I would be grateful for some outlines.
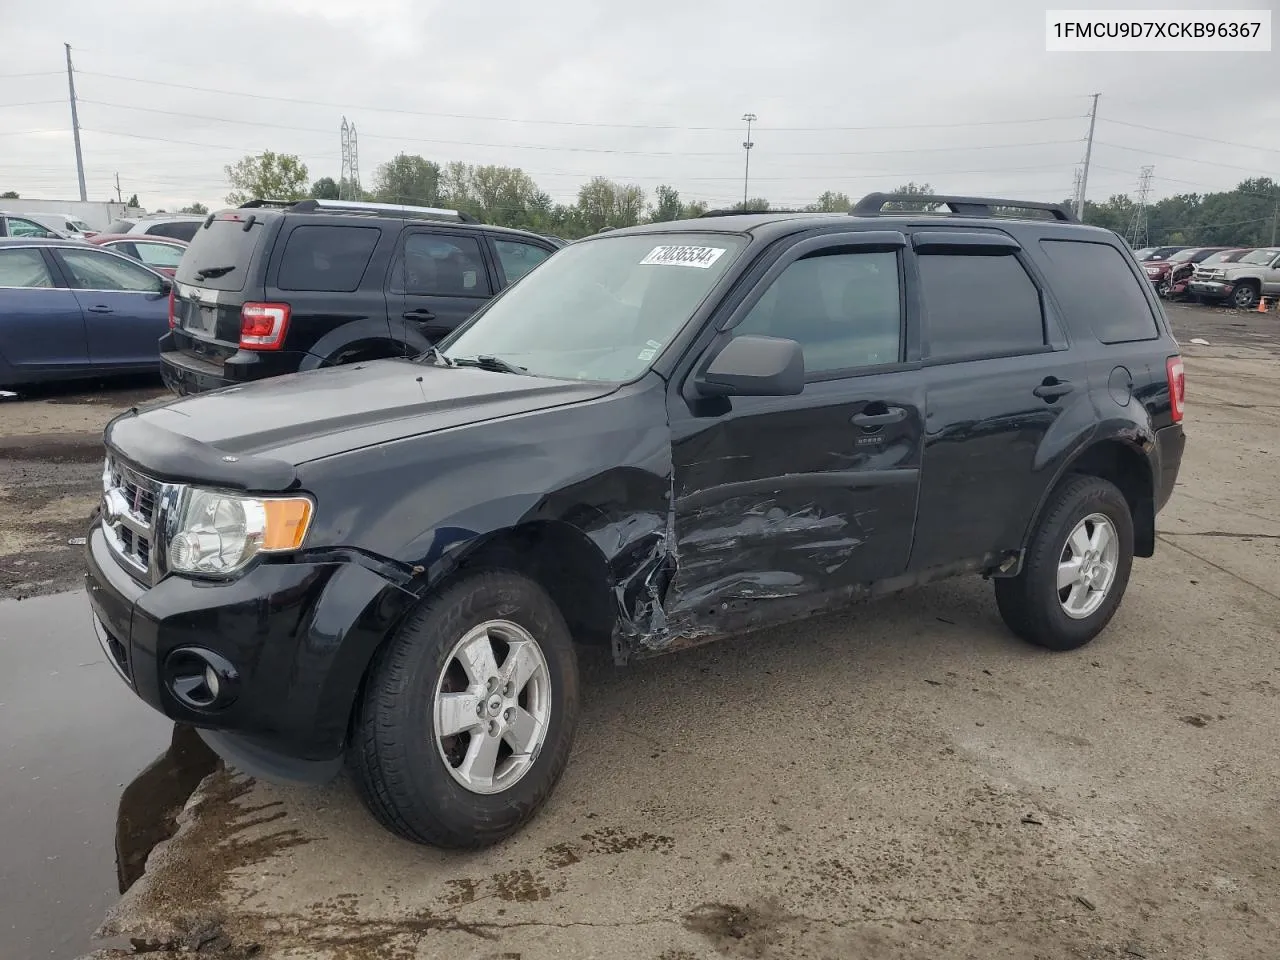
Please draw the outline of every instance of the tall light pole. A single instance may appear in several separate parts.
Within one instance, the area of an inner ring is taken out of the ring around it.
[[[743,143],[745,155],[744,180],[743,211],[747,210],[748,200],[749,178],[749,161],[750,151],[754,145],[750,138],[751,136],[751,124],[759,118],[753,113],[747,113],[742,116],[742,120],[747,123],[747,138]]]
[[[77,104],[75,89],[70,45],[64,42],[69,90],[69,96],[75,151],[80,201],[87,201],[86,184],[80,136],[80,126],[78,121]]]

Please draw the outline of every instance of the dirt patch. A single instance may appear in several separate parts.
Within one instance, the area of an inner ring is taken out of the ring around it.
[[[784,935],[786,925],[794,919],[771,900],[754,905],[742,906],[714,903],[702,904],[685,914],[683,921],[686,928],[707,938],[718,951],[733,956],[752,958],[763,958]]]

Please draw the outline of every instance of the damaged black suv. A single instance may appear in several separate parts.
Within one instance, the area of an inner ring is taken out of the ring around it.
[[[951,574],[992,577],[1000,613],[1017,636],[1058,651],[1092,640],[1118,609],[1136,556],[1153,554],[1155,515],[1171,495],[1183,450],[1183,366],[1158,301],[1120,238],[1079,224],[1061,207],[969,198],[931,198],[939,213],[885,213],[886,195],[869,195],[848,215],[746,214],[626,228],[566,246],[422,357],[364,362],[225,389],[118,417],[107,427],[103,502],[87,540],[87,585],[100,643],[127,685],[171,719],[194,725],[232,763],[257,775],[325,780],[346,763],[373,815],[403,838],[447,846],[485,846],[516,830],[546,800],[568,759],[580,702],[574,643],[609,645],[619,662],[792,620]]]

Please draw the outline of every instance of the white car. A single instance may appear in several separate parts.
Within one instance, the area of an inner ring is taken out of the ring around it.
[[[123,218],[112,221],[104,232],[111,234],[150,235],[174,238],[189,243],[206,217],[198,215],[177,215],[161,214],[132,218]]]

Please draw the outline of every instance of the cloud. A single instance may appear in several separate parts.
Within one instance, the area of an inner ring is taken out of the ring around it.
[[[1275,171],[1280,154],[1280,102],[1274,98],[1275,54],[1046,54],[1043,9],[1014,0],[950,3],[937,0],[876,4],[829,0],[707,0],[609,4],[591,0],[550,0],[542,4],[413,2],[409,0],[232,0],[64,2],[55,23],[46,1],[5,0],[6,74],[46,74],[3,79],[0,107],[0,188],[49,198],[75,196],[62,42],[72,42],[91,196],[114,196],[115,173],[152,208],[223,200],[223,165],[264,148],[300,154],[314,177],[339,173],[338,124],[344,115],[358,124],[362,175],[368,183],[377,164],[404,150],[434,159],[520,165],[558,200],[572,199],[579,184],[596,173],[638,183],[650,192],[663,181],[715,205],[741,198],[745,110],[756,112],[751,193],[785,204],[802,204],[827,188],[858,195],[916,179],[950,191],[1058,199],[1068,195],[1087,129],[1088,93],[1102,91],[1089,195],[1131,192],[1142,164],[1154,164],[1156,195],[1229,188],[1245,177]],[[1259,0],[1235,0],[1233,6],[1266,8]]]

